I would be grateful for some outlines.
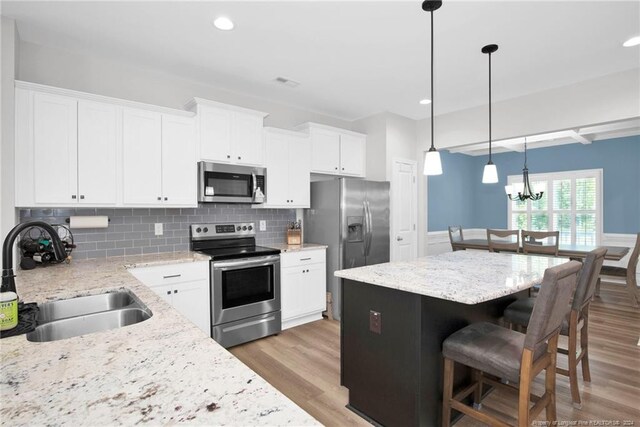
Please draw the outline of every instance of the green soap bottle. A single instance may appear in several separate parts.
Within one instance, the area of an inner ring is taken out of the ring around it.
[[[0,330],[3,331],[15,328],[18,324],[18,298],[16,292],[0,292]]]

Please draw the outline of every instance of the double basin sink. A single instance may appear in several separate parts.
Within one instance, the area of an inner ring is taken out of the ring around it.
[[[153,314],[139,299],[135,294],[128,290],[120,290],[112,292],[49,302],[39,305],[39,313],[37,319],[38,325],[35,330],[26,335],[28,341],[37,342],[55,341],[82,335],[110,330],[142,322],[150,318]]]

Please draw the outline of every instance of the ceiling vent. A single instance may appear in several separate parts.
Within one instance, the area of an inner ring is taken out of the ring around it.
[[[277,77],[274,81],[280,84],[282,84],[292,88],[298,87],[300,83],[296,81],[283,77]]]

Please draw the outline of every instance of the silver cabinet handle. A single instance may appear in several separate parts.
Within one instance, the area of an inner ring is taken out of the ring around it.
[[[397,236],[396,240],[399,241],[403,241],[403,238],[399,236]]]
[[[310,257],[306,258],[301,258],[300,261],[307,261],[313,259]]]
[[[171,275],[163,276],[164,279],[173,278],[181,277],[181,274],[175,274]]]

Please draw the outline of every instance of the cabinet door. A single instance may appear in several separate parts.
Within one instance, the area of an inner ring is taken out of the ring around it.
[[[34,98],[34,172],[35,204],[76,204],[78,199],[77,172],[77,100],[70,98],[47,94],[35,93]]]
[[[162,185],[161,126],[161,114],[141,110],[125,109],[123,115],[123,203],[128,204],[152,205],[161,203]]]
[[[291,138],[289,146],[289,159],[288,163],[289,169],[289,197],[291,201],[290,206],[297,208],[310,208],[310,171],[311,167],[310,152],[310,141],[307,136],[306,138]]]
[[[117,204],[117,170],[118,118],[118,107],[112,105],[86,101],[79,101],[78,106],[78,174],[79,202],[89,204]]]
[[[290,184],[289,179],[289,137],[279,134],[267,132],[265,146],[266,160],[266,172],[267,188],[266,201],[269,206],[285,206],[289,204],[289,188]]]
[[[366,138],[363,136],[349,135],[343,134],[341,136],[340,153],[341,167],[340,174],[365,177],[365,174]]]
[[[302,302],[304,298],[304,278],[303,267],[297,267],[281,268],[281,316],[283,322],[301,315],[304,314],[304,308]]]
[[[211,332],[210,304],[209,291],[209,280],[202,280],[191,282],[181,283],[173,286],[172,303],[174,308],[210,336]]]
[[[311,171],[319,173],[338,174],[339,170],[340,156],[340,134],[330,131],[313,129],[311,132]]]
[[[198,109],[200,138],[200,160],[206,161],[227,163],[232,161],[232,125],[233,113],[228,110],[203,106],[199,106]]]
[[[263,118],[257,115],[238,113],[234,113],[232,139],[234,150],[232,159],[234,163],[252,166],[263,166],[264,163],[263,154],[264,149],[263,144]]]
[[[194,120],[189,117],[162,115],[162,194],[164,204],[190,206],[197,206],[197,165],[195,153]]]
[[[172,285],[164,285],[160,286],[154,286],[150,287],[151,290],[159,296],[166,302],[172,305],[172,301],[173,287]]]
[[[326,263],[316,264],[307,267],[308,272],[303,275],[305,275],[304,279],[307,286],[305,294],[304,306],[308,312],[312,312],[324,311],[326,308]]]

